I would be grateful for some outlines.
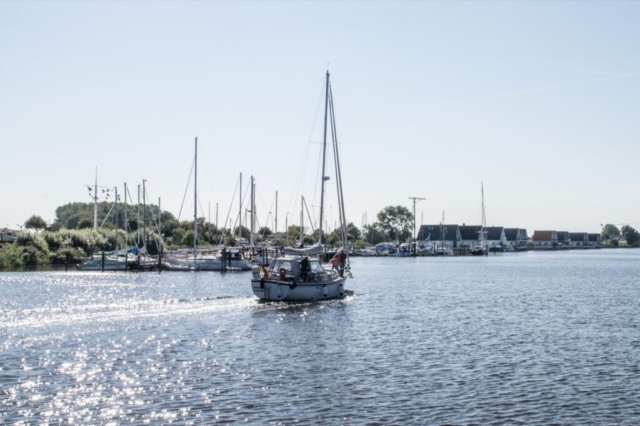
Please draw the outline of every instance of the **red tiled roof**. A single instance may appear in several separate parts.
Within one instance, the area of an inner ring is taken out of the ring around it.
[[[539,231],[535,230],[532,237],[533,241],[551,241],[553,236],[553,234],[557,231],[549,231],[547,230],[543,231]]]

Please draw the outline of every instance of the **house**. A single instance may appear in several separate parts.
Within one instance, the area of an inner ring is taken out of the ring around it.
[[[602,248],[602,243],[601,234],[599,233],[590,233],[588,234],[589,242],[589,246],[593,248]]]
[[[522,250],[526,249],[528,238],[526,229],[514,228],[506,228],[504,229],[506,240],[506,245],[510,248],[517,250]]]
[[[462,241],[458,225],[449,225],[435,224],[433,225],[422,225],[419,230],[418,235],[419,241],[430,242],[433,244],[439,243],[445,247],[452,248],[459,248]]]
[[[504,231],[504,227],[485,227],[484,229],[486,241],[488,246],[492,249],[502,250],[507,242],[506,236]]]
[[[558,239],[557,232],[552,230],[536,230],[533,234],[532,238],[535,249],[552,249],[556,247],[558,243]]]
[[[571,241],[570,236],[568,231],[557,231],[558,239],[558,246],[564,248],[569,248],[570,246]]]
[[[571,245],[572,247],[579,248],[587,248],[589,245],[589,238],[588,233],[582,232],[578,232],[574,233],[570,233]]]
[[[469,248],[475,246],[479,245],[481,240],[481,233],[482,225],[477,225],[469,226],[464,224],[461,226],[459,226],[459,230],[461,238],[461,246]]]

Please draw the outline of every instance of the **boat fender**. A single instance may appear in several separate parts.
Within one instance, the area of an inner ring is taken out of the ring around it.
[[[328,291],[326,285],[323,285],[322,288],[322,292],[324,297],[327,297],[328,295]]]
[[[261,278],[260,281],[260,289],[264,289],[265,287],[265,282],[264,278]]]
[[[281,281],[285,281],[286,277],[286,270],[284,268],[280,268],[279,271],[279,276]]]
[[[343,297],[344,293],[343,285],[341,283],[339,286],[338,293],[339,291],[339,296]]]
[[[289,286],[292,290],[297,287],[297,283],[294,279],[290,284]]]

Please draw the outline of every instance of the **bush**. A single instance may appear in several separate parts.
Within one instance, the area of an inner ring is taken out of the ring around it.
[[[235,247],[237,243],[237,241],[233,235],[228,235],[225,241],[225,245],[229,247]]]
[[[0,268],[19,268],[28,266],[32,266],[48,264],[48,251],[42,251],[40,246],[36,245],[25,245],[11,244],[5,246],[0,252]]]
[[[83,260],[83,256],[84,252],[80,250],[69,247],[65,247],[61,249],[50,255],[50,261],[52,264],[56,264],[60,265],[66,262],[73,264],[78,264]]]

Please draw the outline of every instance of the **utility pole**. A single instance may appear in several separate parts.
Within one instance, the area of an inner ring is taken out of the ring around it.
[[[425,198],[415,197],[409,197],[409,199],[413,200],[413,240],[414,244],[413,251],[413,255],[416,256],[417,247],[416,240],[416,203],[423,200],[427,200]]]

